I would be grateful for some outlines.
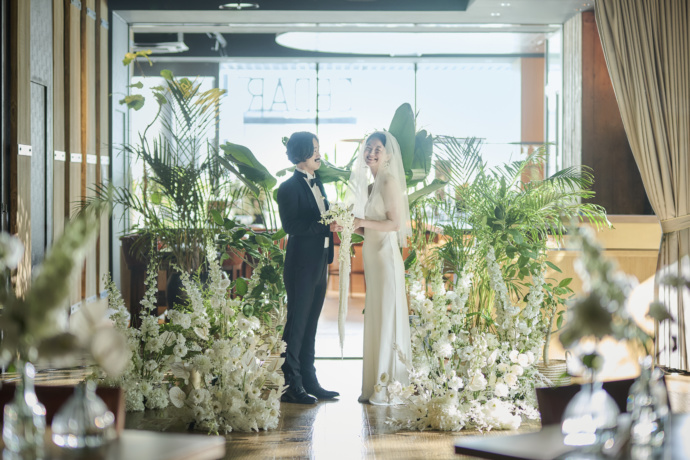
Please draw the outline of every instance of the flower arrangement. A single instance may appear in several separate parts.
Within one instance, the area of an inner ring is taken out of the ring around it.
[[[401,400],[410,411],[393,422],[399,426],[416,429],[458,430],[468,427],[484,430],[517,428],[524,418],[536,418],[534,386],[551,383],[534,366],[555,321],[560,328],[562,320],[557,311],[572,292],[568,286],[570,279],[558,281],[546,277],[547,267],[559,272],[558,267],[547,261],[547,246],[552,241],[558,244],[565,230],[562,219],[576,216],[587,217],[598,226],[607,223],[602,208],[579,201],[591,197],[592,174],[578,168],[568,168],[542,180],[525,180],[530,169],[544,161],[544,150],[536,151],[524,160],[489,169],[483,164],[477,141],[438,137],[437,143],[443,151],[437,165],[449,179],[450,186],[435,198],[417,202],[414,210],[416,230],[406,264],[410,272],[408,285],[412,318],[413,358],[407,363],[411,382],[405,389],[395,382],[388,383],[389,396]],[[428,228],[441,228],[439,242],[427,235]]]
[[[344,328],[347,315],[348,306],[349,284],[349,276],[351,269],[351,254],[352,236],[354,232],[354,216],[352,212],[352,206],[347,206],[341,203],[335,203],[330,206],[329,210],[322,214],[321,223],[328,225],[334,222],[343,227],[340,236],[339,267],[339,303],[338,326],[340,344],[342,353],[344,342],[345,333]]]
[[[534,386],[544,382],[533,365],[543,341],[543,335],[530,334],[536,301],[522,307],[515,305],[507,295],[497,301],[497,313],[493,328],[489,331],[472,325],[473,314],[467,306],[473,279],[471,270],[460,273],[453,290],[447,290],[441,269],[434,270],[429,288],[434,295],[429,295],[426,286],[419,280],[424,278],[420,264],[415,264],[411,269],[410,286],[412,360],[407,362],[411,385],[403,388],[398,381],[389,383],[387,389],[390,397],[404,402],[409,410],[407,415],[394,420],[394,424],[410,429],[436,429],[457,431],[469,426],[481,430],[502,429],[515,429],[522,423],[522,417],[533,419],[538,417],[534,396]],[[491,284],[500,292],[506,292],[506,285],[493,261]],[[536,294],[544,288],[539,274],[535,274],[530,292]],[[387,379],[384,375],[380,384]]]
[[[123,338],[96,315],[89,315],[80,310],[80,328],[67,329],[63,319],[66,313],[66,303],[71,284],[69,280],[81,266],[89,246],[94,243],[98,233],[100,214],[96,208],[92,208],[76,217],[67,224],[62,235],[52,246],[42,264],[36,270],[37,274],[32,281],[30,288],[20,295],[16,295],[10,277],[12,269],[16,268],[24,249],[18,238],[5,233],[0,234],[0,303],[2,310],[0,325],[3,335],[0,347],[0,360],[3,364],[33,362],[40,358],[58,360],[62,363],[71,362],[87,353],[109,374],[116,375],[122,370],[125,347]]]
[[[113,383],[125,387],[127,409],[133,411],[167,407],[170,401],[180,411],[182,416],[197,428],[215,433],[235,430],[244,431],[275,428],[278,422],[280,397],[284,390],[284,379],[278,372],[282,359],[270,359],[272,353],[284,352],[284,344],[278,335],[280,330],[273,321],[281,322],[282,318],[279,313],[272,321],[263,321],[254,315],[256,299],[252,293],[267,291],[263,284],[261,266],[257,267],[241,296],[231,297],[233,285],[224,275],[214,245],[209,243],[206,248],[206,257],[209,270],[209,280],[207,285],[183,272],[182,281],[188,295],[188,302],[167,313],[168,323],[159,324],[157,315],[149,315],[154,303],[156,270],[153,264],[149,269],[147,279],[148,290],[142,303],[142,321],[139,329],[127,327],[127,315],[119,295],[110,293],[113,300],[111,307],[118,311],[113,316],[117,328],[126,332],[132,353],[132,359],[124,375]],[[262,295],[258,302],[265,304],[268,299]]]

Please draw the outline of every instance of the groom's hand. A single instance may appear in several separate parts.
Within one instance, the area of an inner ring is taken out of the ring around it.
[[[339,232],[343,230],[343,227],[339,225],[335,222],[331,222],[330,227],[330,231],[333,232]]]

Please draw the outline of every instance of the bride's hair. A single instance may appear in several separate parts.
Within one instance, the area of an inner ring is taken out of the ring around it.
[[[386,137],[384,133],[380,132],[374,132],[366,139],[365,144],[366,144],[373,139],[381,140],[380,141],[385,148],[386,144]]]

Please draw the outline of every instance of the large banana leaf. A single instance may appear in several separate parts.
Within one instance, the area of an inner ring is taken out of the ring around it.
[[[412,169],[415,155],[415,118],[413,110],[409,103],[403,103],[396,111],[389,127],[389,131],[396,139],[400,146],[403,163],[403,167],[405,171]]]
[[[343,168],[339,168],[322,158],[320,168],[316,172],[317,177],[324,183],[330,183],[339,181],[343,182],[347,182],[350,177],[350,167]]]
[[[272,189],[278,182],[261,163],[257,160],[251,151],[247,147],[227,142],[219,147],[225,152],[225,156],[220,156],[221,164],[228,167],[226,162],[230,162],[235,165],[245,183],[248,181],[263,188]],[[235,168],[229,168],[231,171]]]
[[[421,130],[416,133],[415,140],[414,156],[412,166],[410,171],[406,171],[408,179],[407,182],[408,187],[416,185],[416,184],[425,180],[431,170],[433,147],[433,137],[425,130]]]
[[[411,205],[419,199],[432,193],[446,186],[448,182],[438,179],[434,179],[432,183],[426,186],[421,189],[414,192],[408,196],[408,200],[410,205]]]

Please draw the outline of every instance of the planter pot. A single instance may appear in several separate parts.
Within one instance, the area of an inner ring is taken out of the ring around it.
[[[563,386],[571,384],[571,376],[567,374],[567,362],[563,359],[550,359],[548,367],[543,361],[539,361],[536,365],[537,370],[550,382],[550,386]]]

